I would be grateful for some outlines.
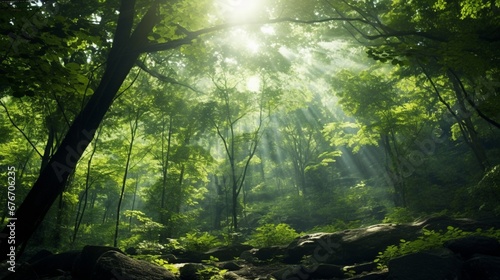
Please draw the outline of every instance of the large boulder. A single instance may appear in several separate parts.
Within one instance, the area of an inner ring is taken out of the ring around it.
[[[500,257],[483,255],[475,255],[464,263],[463,270],[464,274],[469,278],[466,279],[496,280],[500,280]]]
[[[455,253],[461,255],[465,259],[469,258],[475,254],[480,254],[496,256],[500,256],[500,243],[497,239],[489,237],[481,236],[467,236],[469,237],[458,238],[460,239],[451,240],[445,243],[445,247],[446,247]]]
[[[252,249],[252,246],[248,245],[240,244],[235,245],[225,246],[215,248],[208,251],[203,254],[204,258],[204,259],[208,259],[212,256],[217,258],[221,261],[227,261],[232,260],[238,257],[245,251]]]
[[[273,246],[267,247],[257,249],[255,248],[242,252],[239,258],[251,263],[256,263],[272,261],[282,260],[287,250],[286,246]]]
[[[445,217],[434,217],[416,223],[408,224],[379,224],[363,228],[347,230],[333,233],[316,233],[302,236],[294,240],[286,249],[284,261],[289,264],[297,264],[305,257],[312,258],[315,262],[344,265],[373,261],[380,252],[385,250],[387,246],[399,244],[401,239],[410,240],[415,239],[422,234],[422,229],[437,230],[446,230],[449,225],[469,231],[474,231],[478,228],[486,229],[500,226],[499,221],[484,221],[480,222],[468,219],[453,219]]]
[[[282,268],[271,273],[271,276],[279,280],[311,279],[341,279],[346,278],[345,271],[343,271],[343,267],[334,265],[326,264],[317,264],[315,265],[296,265],[286,266]]]
[[[114,251],[118,252],[123,253],[120,249],[114,247],[104,246],[96,246],[88,245],[83,248],[81,252],[74,261],[73,268],[69,270],[72,271],[73,276],[78,279],[93,279],[92,273],[97,262],[100,257],[105,253],[110,251]]]
[[[348,280],[386,280],[388,276],[388,272],[384,271],[375,271],[377,272],[366,273],[359,275],[357,275],[347,279]]]
[[[450,250],[445,249],[428,252],[423,252],[415,253],[399,257],[388,262],[389,274],[388,280],[397,280],[401,279],[410,280],[458,280],[462,279],[461,266],[460,260]]]
[[[179,270],[180,274],[180,279],[183,280],[196,280],[200,279],[199,271],[205,270],[206,266],[201,264],[195,263],[189,263],[181,266]]]
[[[100,256],[92,272],[92,280],[99,280],[121,279],[132,280],[177,280],[177,277],[172,273],[162,267],[143,261],[133,259],[117,251],[108,251]]]
[[[288,263],[298,263],[306,256],[312,257],[314,262],[323,263],[350,265],[356,263],[361,263],[371,261],[377,256],[378,252],[383,251],[387,246],[399,243],[399,239],[413,239],[418,236],[418,232],[413,226],[409,225],[380,224],[365,228],[348,230],[332,233],[316,233],[300,237],[290,244],[287,249],[285,256],[284,261]]]

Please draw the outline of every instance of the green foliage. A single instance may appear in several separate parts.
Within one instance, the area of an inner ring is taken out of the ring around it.
[[[220,280],[224,279],[224,276],[227,271],[226,269],[221,269],[215,266],[205,266],[204,268],[197,271],[196,273],[198,277],[199,280]]]
[[[141,233],[146,238],[151,240],[156,238],[160,232],[164,227],[163,225],[154,221],[144,213],[140,211],[136,210],[125,210],[124,213],[125,217],[130,218],[137,220],[140,223],[133,226],[132,232],[137,233]]]
[[[158,265],[166,269],[176,275],[179,275],[179,268],[176,266],[172,264],[168,263],[169,262],[165,260],[160,258],[154,258],[152,261],[153,263]]]
[[[207,260],[202,260],[202,263],[204,263],[208,265],[215,265],[219,260],[218,258],[213,256],[209,256],[209,259]]]
[[[359,228],[361,226],[360,221],[350,221],[348,222],[338,219],[333,222],[333,223],[326,225],[322,225],[316,226],[305,232],[307,233],[311,233],[324,232],[331,233],[344,230],[347,229]]]
[[[409,241],[401,239],[399,245],[389,245],[383,252],[379,252],[378,256],[374,261],[379,269],[383,269],[387,267],[388,261],[397,257],[409,254],[433,249],[441,247],[447,241],[469,236],[484,236],[496,238],[500,238],[500,230],[492,228],[486,231],[478,229],[474,232],[463,231],[461,229],[448,226],[446,232],[423,229],[423,234],[415,240]]]
[[[180,244],[179,240],[175,239],[171,239],[167,242],[169,243],[164,244],[166,251],[172,251],[176,250],[183,249],[182,245]]]
[[[356,271],[351,268],[353,267],[348,266],[344,266],[342,269],[344,273],[345,276],[349,278],[350,278],[356,275]]]
[[[414,213],[407,208],[401,207],[395,207],[390,209],[388,213],[386,215],[383,221],[385,223],[409,223],[414,221],[415,219]]]
[[[192,232],[187,234],[184,236],[179,238],[179,242],[182,247],[188,251],[192,251],[203,252],[215,247],[219,246],[223,243],[215,236],[207,232]]]
[[[81,223],[71,247],[87,244],[109,244],[116,215],[119,183],[122,179],[130,121],[140,114],[139,137],[134,143],[129,177],[125,186],[123,209],[142,209],[122,212],[133,222],[121,221],[120,248],[135,246],[147,252],[184,248],[203,252],[222,243],[213,234],[189,231],[218,229],[236,224],[227,219],[232,186],[240,194],[234,215],[243,218],[240,226],[249,228],[268,223],[256,230],[249,242],[258,246],[286,244],[298,234],[287,223],[299,231],[321,224],[311,230],[333,232],[381,220],[385,209],[377,212],[375,208],[389,204],[388,186],[380,170],[401,171],[402,162],[411,169],[404,178],[405,205],[415,211],[436,212],[449,205],[446,197],[453,198],[458,186],[466,186],[476,176],[463,159],[463,152],[449,141],[462,139],[464,128],[443,118],[445,109],[434,92],[439,91],[443,100],[454,107],[458,100],[449,77],[451,69],[463,76],[458,80],[481,111],[494,120],[498,120],[498,12],[500,0],[340,1],[323,2],[293,1],[260,1],[262,18],[284,17],[311,20],[329,17],[371,15],[378,21],[351,21],[350,27],[334,21],[322,24],[272,24],[221,30],[210,35],[210,40],[193,40],[192,44],[144,55],[144,63],[150,71],[132,70],[101,126],[104,131],[91,161],[88,147],[63,193],[61,218],[44,224],[42,235],[46,243],[54,236],[67,236],[74,224]],[[5,51],[0,69],[1,118],[12,121],[0,123],[0,165],[15,165],[19,171],[17,201],[21,201],[39,176],[42,163],[53,155],[70,125],[99,84],[104,70],[116,27],[117,1],[94,1],[92,6],[70,1],[38,7],[11,2],[0,16],[0,44]],[[228,22],[227,14],[236,14],[207,0],[196,1],[163,2],[158,9],[161,21],[150,30],[149,45],[182,39],[189,32]],[[464,198],[457,202],[457,209],[475,209],[482,213],[500,215],[498,203],[500,167],[495,167],[477,185],[463,188]],[[474,125],[492,163],[497,164],[493,150],[498,150],[497,130],[477,125],[479,118],[473,113]],[[403,223],[413,221],[417,215],[406,208],[393,208],[383,222]],[[147,1],[135,8],[134,23],[138,23],[148,6]],[[185,236],[164,246],[156,242],[160,233],[162,238]],[[371,37],[368,50],[352,41],[351,35],[361,40]],[[432,139],[432,148],[419,149],[413,144]],[[224,235],[226,243],[238,243],[237,235]],[[5,206],[8,192],[2,191],[0,202]],[[440,137],[434,138],[431,131],[440,126]],[[248,47],[259,45],[259,52],[248,51]],[[64,13],[51,11],[50,7],[64,8]],[[284,12],[269,17],[264,11]],[[423,68],[429,73],[428,78],[422,75]],[[333,65],[344,65],[341,72]],[[213,225],[215,213],[218,223]]]
[[[287,245],[297,237],[300,235],[292,228],[287,224],[281,223],[276,225],[274,224],[266,224],[257,228],[250,238],[247,243],[255,247],[267,247],[277,245]]]
[[[140,234],[134,234],[130,236],[130,237],[122,239],[119,241],[118,246],[120,248],[126,249],[127,248],[135,246],[141,243],[142,237]]]
[[[224,275],[227,271],[226,269],[222,269],[222,270],[216,266],[216,263],[220,260],[216,257],[212,256],[207,260],[202,260],[202,261],[205,265],[203,269],[198,270],[196,273],[199,279],[200,280],[220,280],[224,279]]]
[[[483,213],[491,213],[494,215],[500,215],[500,208],[499,204],[500,192],[500,165],[497,165],[486,173],[479,183],[469,188],[468,191],[469,195],[474,198],[472,201],[477,203],[471,207],[474,207],[478,210]]]
[[[149,252],[160,252],[165,249],[165,246],[155,241],[142,241],[137,244],[137,249],[142,252],[144,253]]]

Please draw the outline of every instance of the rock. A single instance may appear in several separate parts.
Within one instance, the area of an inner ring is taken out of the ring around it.
[[[177,257],[173,254],[163,254],[165,255],[161,255],[160,258],[168,262],[169,263],[175,263],[177,261]]]
[[[481,254],[485,255],[500,256],[500,243],[497,239],[489,237],[481,236],[470,236],[462,238],[459,239],[451,240],[445,243],[445,247],[446,247],[455,253],[459,254],[465,259],[469,258],[475,254]]]
[[[334,233],[316,233],[300,237],[293,242],[288,246],[284,260],[287,263],[299,263],[304,256],[310,256],[318,263],[325,263],[343,265],[350,265],[354,263],[360,263],[372,261],[377,256],[378,252],[383,251],[388,245],[398,244],[400,239],[405,239],[409,240],[417,238],[419,234],[417,229],[410,225],[379,224],[370,227],[350,230],[346,230]]]
[[[486,230],[490,228],[500,228],[500,221],[497,219],[477,221],[472,219],[466,219],[464,218],[460,219],[456,219],[445,216],[438,216],[436,217],[431,217],[421,221],[413,223],[412,225],[420,229],[425,228],[425,229],[439,231],[439,230],[446,231],[449,226],[451,226],[455,228],[459,228],[465,231],[474,231],[479,228]]]
[[[469,278],[466,279],[496,280],[500,280],[500,257],[483,255],[476,255],[464,263],[463,270],[464,274]]]
[[[233,272],[228,272],[224,274],[224,279],[229,280],[244,280],[247,279],[240,276]]]
[[[81,254],[76,258],[72,271],[72,275],[76,278],[85,280],[88,279],[92,279],[92,272],[99,258],[105,253],[110,251],[114,251],[118,252],[123,253],[120,249],[112,247],[106,246],[85,246],[82,250]]]
[[[442,280],[451,279],[449,280],[461,279],[461,264],[458,258],[450,250],[445,249],[428,252],[423,252],[415,253],[399,257],[389,261],[388,265],[389,271],[389,280],[397,280],[401,279],[410,280]]]
[[[210,259],[204,253],[187,251],[177,250],[172,251],[173,256],[175,254],[175,258],[171,260],[171,263],[199,263],[203,260]]]
[[[346,271],[351,271],[355,273],[356,274],[360,274],[364,272],[370,272],[376,270],[377,266],[377,264],[373,262],[366,262],[368,263],[357,264],[349,266],[344,266],[343,270],[344,269]]]
[[[253,256],[260,260],[265,261],[271,260],[274,259],[282,258],[286,251],[286,246],[272,246],[270,247],[266,247],[258,249],[254,249],[253,252]]]
[[[239,257],[242,253],[243,252],[252,249],[252,246],[248,245],[238,244],[235,245],[218,247],[210,250],[204,253],[204,259],[209,259],[211,255],[212,256],[217,258],[221,261],[225,261],[232,260],[237,257]]]
[[[353,277],[346,279],[349,280],[383,280],[387,279],[388,275],[388,272],[382,271],[376,271],[378,272],[366,273],[368,274],[357,275]]]
[[[256,259],[255,255],[258,250],[259,249],[252,249],[242,252],[239,258],[244,260],[250,263],[253,263],[257,261],[257,257]]]
[[[242,267],[235,262],[233,261],[228,261],[230,262],[225,262],[219,265],[221,266],[218,266],[222,269],[225,269],[229,271],[233,271],[240,270]]]
[[[135,280],[175,280],[178,278],[167,270],[162,267],[143,261],[133,259],[120,252],[114,251],[108,251],[100,256],[92,272],[92,280],[108,280],[112,279]]]
[[[317,265],[304,266],[302,265],[295,265],[284,268],[271,273],[272,276],[279,280],[305,279],[323,279],[342,278],[346,277],[343,270],[340,266],[325,264],[319,264]]]
[[[308,279],[322,279],[341,278],[345,278],[346,276],[342,266],[333,265],[329,264],[318,264],[320,265],[307,266],[304,271],[308,273],[309,275]]]
[[[183,280],[197,280],[201,279],[199,272],[207,269],[209,267],[198,263],[188,263],[179,268],[180,275],[180,279]]]
[[[138,250],[134,247],[130,247],[126,249],[125,252],[129,255],[136,255],[138,254]]]
[[[303,267],[298,265],[291,265],[293,266],[288,266],[275,271],[270,274],[270,275],[278,280],[293,279],[295,279],[295,277],[299,277],[296,279],[307,279],[306,277],[307,275],[301,271]]]
[[[369,262],[376,258],[378,252],[384,251],[387,246],[392,245],[399,244],[400,239],[413,240],[421,235],[422,229],[437,230],[445,230],[449,226],[460,228],[469,231],[474,231],[478,228],[487,229],[493,227],[500,227],[499,220],[483,221],[480,222],[468,219],[453,219],[446,217],[434,217],[417,223],[405,224],[382,224],[374,225],[369,227],[342,231],[333,233],[316,233],[302,236],[294,240],[286,249],[284,261],[289,264],[298,264],[306,256],[312,257],[316,262],[343,265],[350,265],[354,263],[358,263]]]

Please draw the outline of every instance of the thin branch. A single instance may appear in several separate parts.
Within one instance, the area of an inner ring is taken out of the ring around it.
[[[495,127],[500,129],[500,124],[495,121],[487,116],[479,109],[466,90],[465,87],[455,71],[454,71],[450,68],[449,70],[459,85],[463,93],[465,98],[469,104],[469,105],[473,107],[479,116]]]
[[[344,17],[332,17],[313,20],[302,20],[294,18],[280,18],[264,20],[258,20],[245,22],[220,24],[215,26],[190,32],[186,30],[185,32],[186,36],[182,38],[162,43],[156,43],[145,46],[133,51],[144,52],[156,52],[171,49],[188,44],[202,35],[239,26],[250,25],[272,24],[277,23],[285,23],[285,22],[301,24],[315,24],[333,21],[359,22],[365,24],[375,27],[374,23],[361,18],[354,18]],[[382,38],[400,37],[409,36],[417,36],[441,42],[448,42],[445,38],[435,36],[426,32],[412,31],[394,31],[390,33],[375,35],[368,35],[360,33],[366,40],[374,40]]]
[[[131,82],[129,86],[128,86],[122,91],[116,94],[116,97],[115,95],[114,100],[118,99],[122,94],[131,88],[134,83],[135,83],[138,78],[140,73],[141,73],[141,70],[139,70],[136,75],[132,82]]]
[[[41,158],[43,158],[43,156],[38,150],[36,147],[24,132],[21,128],[17,126],[17,125],[11,117],[7,108],[5,104],[0,100],[0,107],[1,105],[4,109],[6,113],[9,120],[14,127],[19,131],[32,147],[40,157]]]
[[[55,91],[53,91],[52,94],[53,97],[56,102],[57,106],[61,112],[61,114],[62,114],[66,124],[68,128],[72,125],[67,117],[63,107],[59,99],[55,93]]]
[[[359,18],[351,18],[335,17],[333,18],[328,18],[313,20],[304,20],[289,18],[282,18],[263,20],[259,20],[236,23],[230,23],[222,24],[207,28],[201,29],[196,31],[188,32],[186,35],[186,37],[162,43],[151,44],[141,48],[136,51],[143,52],[156,52],[170,49],[178,47],[187,44],[189,44],[200,36],[206,34],[231,28],[239,26],[250,25],[255,25],[268,24],[288,22],[304,24],[313,24],[326,22],[333,21],[354,21],[361,22],[367,24],[371,23]]]
[[[82,111],[85,105],[86,101],[87,93],[90,87],[90,86],[94,79],[94,72],[98,70],[98,69],[105,64],[102,63],[100,64],[99,64],[95,67],[89,71],[90,76],[84,92],[84,96],[82,98],[80,107],[80,111]]]
[[[203,93],[203,92],[187,84],[178,81],[170,77],[161,74],[155,71],[150,69],[146,66],[144,62],[138,60],[137,62],[136,60],[136,65],[144,71],[154,77],[163,82],[169,83],[174,85],[178,85],[184,87],[185,87],[197,93]]]

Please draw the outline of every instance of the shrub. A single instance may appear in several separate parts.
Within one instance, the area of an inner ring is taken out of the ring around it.
[[[361,222],[356,220],[357,221],[352,221],[346,222],[338,219],[336,220],[330,224],[326,225],[322,225],[316,226],[305,232],[309,233],[326,232],[327,232],[331,233],[341,231],[347,229],[359,228],[361,226]]]
[[[154,258],[151,262],[157,265],[161,266],[171,272],[177,276],[179,276],[179,274],[180,272],[178,267],[173,264],[169,264],[167,261],[160,258]]]
[[[469,192],[468,193],[470,197],[475,198],[470,200],[472,202],[472,206],[482,213],[490,213],[496,216],[500,215],[500,208],[499,204],[500,192],[500,165],[497,165],[487,172],[484,176],[479,183],[469,188]]]
[[[273,224],[266,224],[257,228],[250,238],[247,243],[255,247],[267,247],[275,245],[287,245],[297,237],[300,235],[292,228],[288,224],[281,223],[277,225]]]
[[[180,245],[188,251],[192,251],[203,252],[215,247],[219,246],[222,244],[217,237],[207,232],[194,232],[190,233],[186,233],[185,237],[180,237],[179,240]]]
[[[385,217],[383,221],[385,223],[407,223],[412,222],[416,219],[415,218],[414,214],[409,209],[401,207],[395,207],[391,209],[390,209],[388,214]]]

